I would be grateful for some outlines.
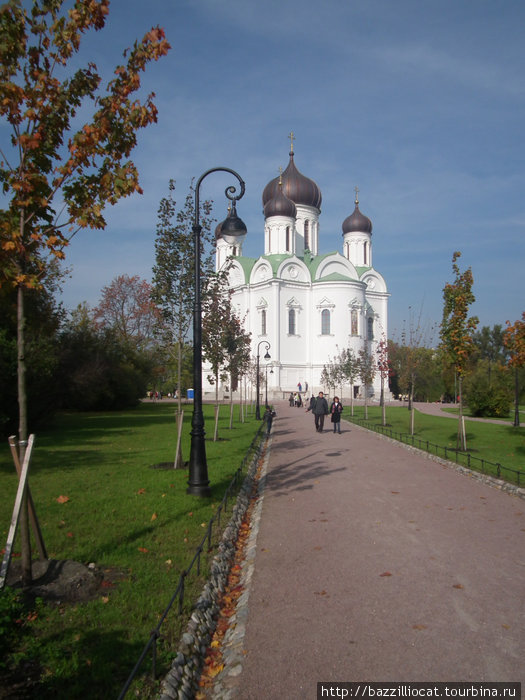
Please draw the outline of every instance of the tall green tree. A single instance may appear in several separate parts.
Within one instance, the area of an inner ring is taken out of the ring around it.
[[[473,334],[473,340],[477,354],[481,360],[486,360],[488,371],[488,381],[490,386],[493,368],[498,364],[504,364],[506,355],[506,349],[504,343],[504,332],[501,324],[497,324],[492,327],[487,326],[483,326],[480,330]]]
[[[28,431],[25,346],[26,340],[25,291],[43,284],[50,257],[61,259],[73,235],[82,228],[105,228],[104,207],[140,190],[137,167],[128,159],[136,143],[137,131],[157,120],[157,111],[151,94],[143,101],[131,97],[141,86],[140,76],[149,62],[166,54],[170,48],[160,27],[153,28],[127,52],[125,64],[117,66],[114,77],[103,92],[99,90],[101,77],[94,62],[77,69],[77,56],[83,35],[90,30],[102,30],[109,10],[109,0],[77,0],[67,8],[62,0],[34,0],[30,8],[20,0],[8,0],[0,8],[0,116],[10,128],[10,141],[1,146],[0,182],[5,196],[5,206],[0,212],[0,283],[13,285],[17,292],[17,356],[20,458],[23,462]],[[83,115],[92,114],[81,128],[73,131],[73,121],[81,109]],[[31,571],[24,554],[24,583],[30,583]]]
[[[453,366],[458,378],[459,396],[459,418],[457,447],[462,450],[467,450],[462,401],[462,382],[474,344],[473,334],[478,324],[478,317],[469,315],[469,307],[476,300],[472,290],[473,284],[473,275],[470,267],[461,272],[457,263],[462,253],[455,251],[452,258],[452,267],[454,274],[454,281],[446,284],[443,290],[444,305],[443,310],[443,317],[440,329],[441,344],[448,362]]]
[[[358,370],[359,376],[363,384],[364,396],[364,410],[365,418],[368,418],[368,400],[369,388],[373,383],[377,368],[374,357],[369,351],[368,346],[359,350],[358,355]]]
[[[359,376],[359,363],[354,351],[350,348],[344,348],[341,352],[339,358],[340,361],[342,374],[344,378],[350,385],[351,395],[350,393],[351,415],[354,416],[354,386],[356,378]]]
[[[178,209],[174,195],[175,191],[175,181],[170,180],[168,187],[169,191],[167,196],[161,199],[158,210],[155,246],[155,264],[153,268],[152,297],[160,310],[163,322],[157,329],[157,333],[168,354],[175,359],[177,376],[176,380],[179,401],[178,406],[179,414],[181,409],[181,397],[183,364],[183,353],[193,318],[194,288],[194,240],[192,228],[194,221],[194,190],[193,181],[182,206]],[[211,216],[212,202],[208,200],[201,204],[200,223],[202,228],[201,237],[201,280],[205,283],[212,273],[214,266],[212,220]]]

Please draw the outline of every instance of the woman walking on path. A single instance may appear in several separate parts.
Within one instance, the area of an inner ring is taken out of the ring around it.
[[[338,397],[336,396],[333,401],[331,405],[330,411],[331,415],[331,421],[333,424],[333,431],[335,435],[336,431],[341,435],[341,415],[343,408],[342,404],[340,402]]]

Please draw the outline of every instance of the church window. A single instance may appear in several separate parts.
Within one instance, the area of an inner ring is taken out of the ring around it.
[[[367,258],[367,244],[365,241],[363,245],[364,247],[364,264],[365,266],[368,265]]]
[[[368,340],[373,340],[374,336],[374,331],[373,320],[372,316],[367,319],[367,326],[368,336],[367,334]]]
[[[306,249],[310,249],[309,230],[309,222],[307,219],[304,223],[304,248]]]
[[[232,249],[232,256],[237,256],[237,249],[235,245]]]
[[[286,252],[290,252],[290,227],[286,227],[286,239],[285,248]]]
[[[321,313],[321,335],[330,335],[330,309],[323,309]]]
[[[290,309],[288,313],[288,334],[291,335],[296,335],[296,313],[294,309]]]
[[[356,336],[358,335],[358,317],[357,310],[352,308],[351,313],[351,335]]]
[[[264,308],[261,312],[261,333],[262,335],[266,335],[267,331],[267,314],[265,309]]]

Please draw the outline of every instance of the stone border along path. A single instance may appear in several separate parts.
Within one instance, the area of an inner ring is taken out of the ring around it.
[[[225,529],[218,547],[218,554],[214,557],[210,567],[210,578],[196,604],[185,632],[182,636],[178,651],[170,669],[161,684],[159,700],[190,700],[195,697],[201,675],[203,662],[214,632],[221,609],[221,601],[226,587],[229,574],[234,563],[241,530],[250,514],[250,508],[256,501],[256,488],[259,478],[261,460],[266,465],[268,451],[264,436],[262,442],[262,456],[259,448],[249,469],[240,490],[229,522]]]

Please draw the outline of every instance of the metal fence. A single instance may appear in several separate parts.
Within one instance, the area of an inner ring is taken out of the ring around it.
[[[219,539],[222,533],[221,522],[221,515],[227,511],[229,502],[236,498],[244,472],[260,452],[263,441],[263,429],[265,425],[261,424],[246,454],[228,486],[222,500],[207,526],[206,532],[196,549],[195,553],[188,567],[181,572],[177,586],[156,627],[151,633],[150,637],[120,693],[117,700],[124,698],[150,650],[152,655],[152,677],[157,678],[157,650],[156,645],[157,639],[161,636],[160,631],[163,624],[173,607],[177,604],[177,615],[182,615],[183,611],[186,579],[191,573],[200,576],[201,558],[203,552],[210,552],[212,545],[212,537],[215,533],[215,539]]]
[[[456,448],[442,446],[406,433],[400,433],[386,426],[379,425],[358,417],[345,415],[344,418],[353,422],[365,428],[385,435],[393,439],[412,446],[437,456],[455,462],[459,465],[505,480],[518,486],[525,485],[525,471],[505,466],[498,462],[492,462]]]

